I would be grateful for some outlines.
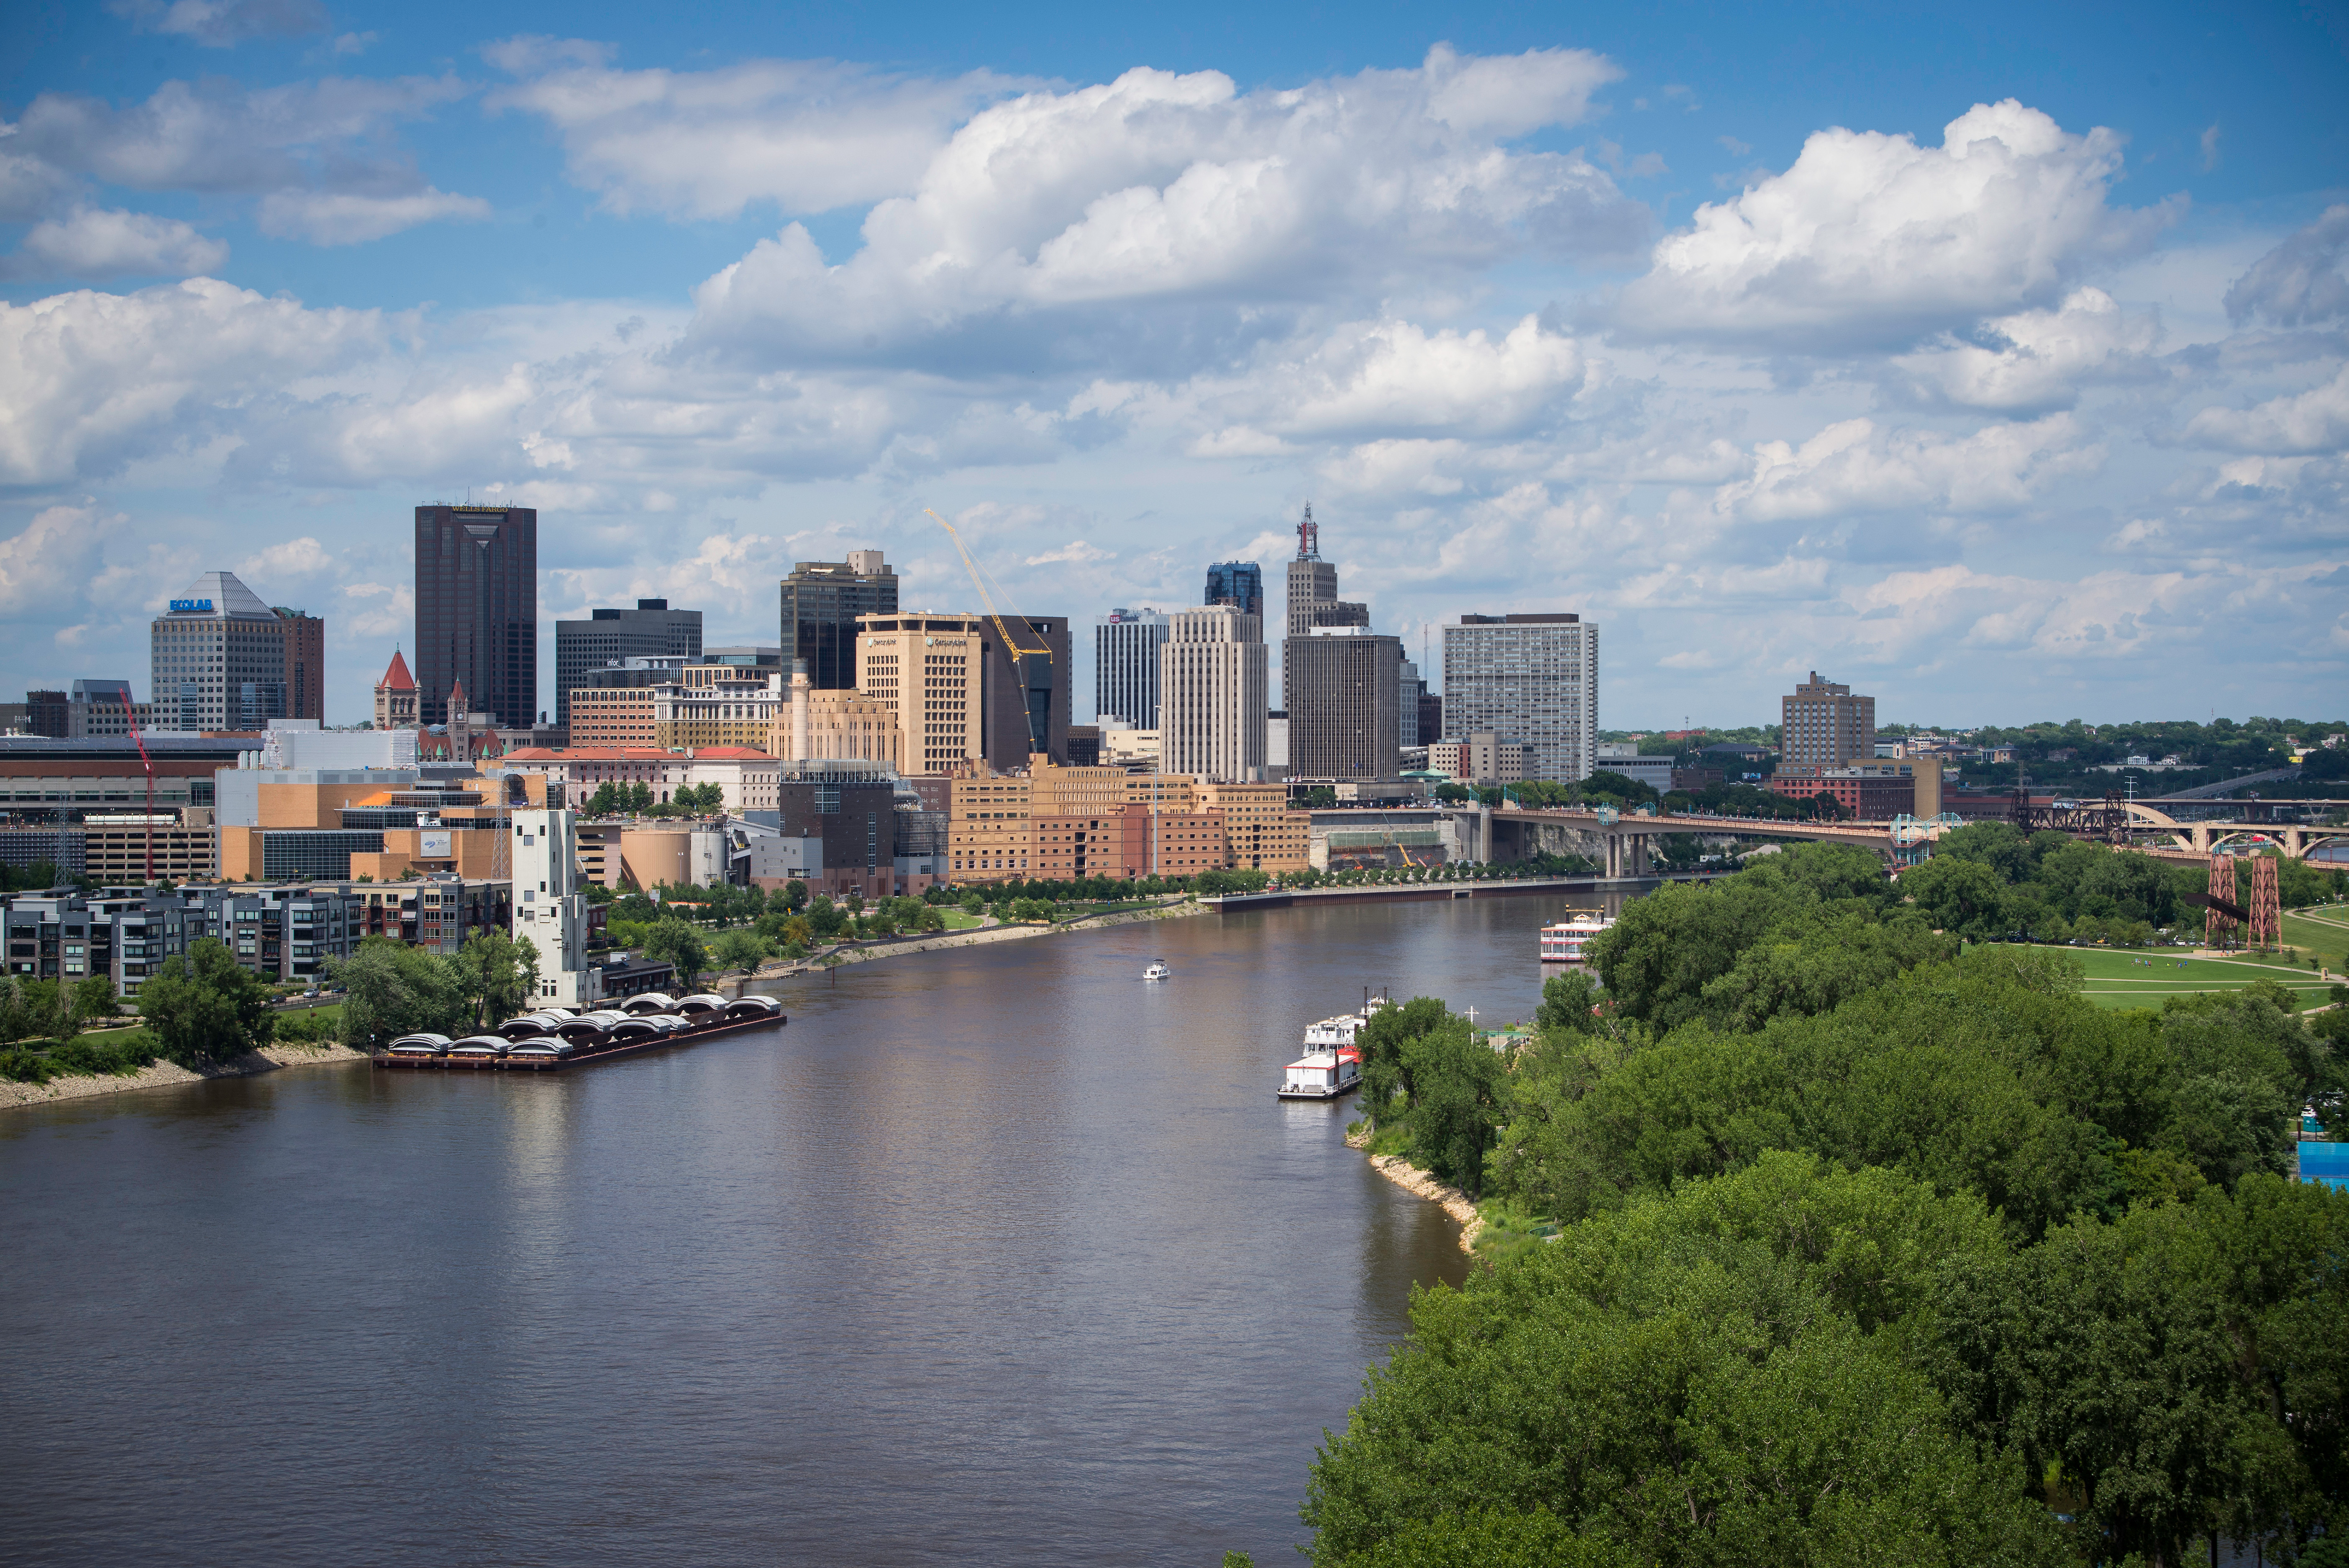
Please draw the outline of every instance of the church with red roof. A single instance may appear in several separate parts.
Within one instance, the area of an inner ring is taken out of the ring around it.
[[[396,648],[394,656],[382,679],[375,688],[374,726],[378,729],[417,727],[419,722],[419,697],[418,689],[401,653]]]

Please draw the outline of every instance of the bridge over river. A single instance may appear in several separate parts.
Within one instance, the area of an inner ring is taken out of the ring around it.
[[[1605,814],[1586,807],[1540,808],[1504,805],[1475,812],[1477,858],[1512,862],[1542,851],[1545,828],[1562,843],[1561,828],[1600,840],[1602,873],[1607,878],[1648,877],[1652,839],[1659,835],[1679,834],[1849,843],[1889,854],[1895,847],[1895,823],[1856,819],[1795,820],[1694,813],[1650,815]],[[2024,807],[2023,827],[2034,831],[2054,829],[2086,840],[2132,846],[2166,857],[2205,859],[2222,847],[2256,843],[2276,846],[2287,859],[2304,859],[2322,846],[2349,844],[2349,829],[2244,822],[2180,822],[2146,804],[2106,800],[2049,807]],[[1939,837],[1947,822],[1916,822],[1911,831],[1923,842]]]

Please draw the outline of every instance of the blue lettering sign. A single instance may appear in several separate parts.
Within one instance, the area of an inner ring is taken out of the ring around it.
[[[170,613],[208,613],[213,610],[213,601],[208,598],[196,599],[176,599],[170,601]]]

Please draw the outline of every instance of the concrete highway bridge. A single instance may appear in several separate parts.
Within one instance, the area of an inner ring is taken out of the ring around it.
[[[1610,877],[1650,876],[1651,840],[1661,834],[1681,834],[1848,843],[1889,854],[1894,847],[1894,824],[1889,821],[1771,819],[1697,814],[1650,816],[1618,815],[1610,821],[1589,808],[1533,808],[1506,805],[1460,815],[1476,818],[1474,858],[1513,862],[1541,852],[1577,853],[1595,836],[1602,846],[1602,875]],[[2134,845],[2139,837],[2168,841],[2138,845],[2166,857],[2206,858],[2223,845],[2255,841],[2275,845],[2286,858],[2302,859],[2326,844],[2349,844],[2349,830],[2237,822],[2178,822],[2157,809],[2138,803],[2095,801],[2067,808],[2029,807],[2023,826],[2033,831],[2050,829],[2093,841]],[[1938,838],[1943,827],[1929,823],[1917,825],[1925,839]]]

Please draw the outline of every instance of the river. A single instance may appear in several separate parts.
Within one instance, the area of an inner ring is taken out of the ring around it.
[[[1365,984],[1440,996],[1491,1023],[1529,1016],[1539,993],[1535,930],[1563,901],[1518,898],[1216,915],[895,959],[779,984],[789,1026],[546,1077],[318,1067],[2,1113],[0,1451],[12,1484],[0,1537],[11,1563],[1217,1563],[1227,1548],[1288,1562],[1309,1462],[1323,1428],[1341,1427],[1364,1370],[1401,1335],[1413,1284],[1461,1279],[1466,1266],[1445,1216],[1379,1179],[1340,1139],[1354,1106],[1282,1105],[1271,1093],[1308,1021],[1358,1005]],[[1173,965],[1171,982],[1139,981],[1154,956]]]

